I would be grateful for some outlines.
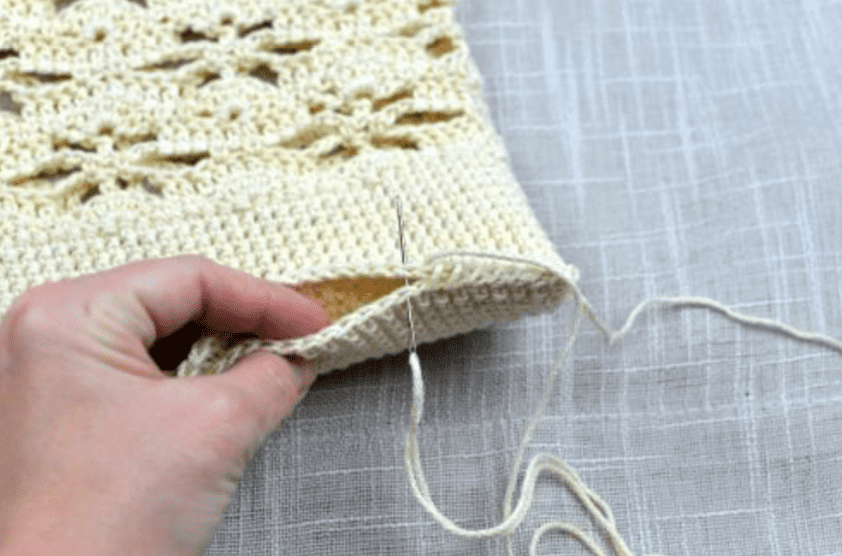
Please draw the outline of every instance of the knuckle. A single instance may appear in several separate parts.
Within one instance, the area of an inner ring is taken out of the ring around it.
[[[205,397],[204,402],[196,415],[199,428],[205,431],[207,441],[215,457],[223,461],[242,461],[244,466],[250,455],[249,450],[259,436],[261,430],[246,396],[235,389],[216,389]]]
[[[57,308],[55,302],[55,298],[60,286],[54,283],[47,283],[30,288],[18,297],[9,309],[7,314],[12,334],[16,336],[29,336],[47,333],[55,328]]]
[[[180,257],[186,263],[192,266],[203,268],[211,266],[215,263],[208,257],[204,255],[198,254],[187,254]]]
[[[231,389],[225,389],[216,391],[208,395],[204,408],[204,412],[208,421],[212,423],[229,423],[240,422],[248,416],[248,406],[246,398],[243,394]]]

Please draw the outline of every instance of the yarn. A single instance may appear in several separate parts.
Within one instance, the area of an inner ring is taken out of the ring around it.
[[[192,254],[292,287],[323,305],[335,323],[313,335],[276,342],[248,341],[233,345],[226,337],[202,338],[175,372],[180,376],[225,372],[242,355],[260,349],[307,358],[321,374],[366,360],[404,351],[408,331],[402,289],[412,290],[418,343],[431,342],[558,306],[578,272],[561,258],[534,215],[511,170],[504,145],[492,125],[479,74],[451,3],[420,0],[271,0],[48,1],[0,0],[0,315],[30,286],[109,269],[136,260]],[[553,271],[484,259],[427,261],[431,255],[462,249],[499,254],[516,254],[545,261]],[[399,194],[413,221],[405,229],[412,264],[403,265],[395,248],[393,196]]]
[[[738,312],[713,299],[702,297],[662,297],[646,300],[633,309],[620,329],[612,330],[596,316],[591,305],[577,284],[569,284],[578,304],[572,318],[568,340],[557,356],[544,382],[540,400],[526,424],[512,469],[503,504],[503,520],[496,526],[474,530],[460,527],[437,508],[430,494],[423,471],[418,446],[418,431],[423,413],[424,387],[422,366],[414,346],[410,346],[409,361],[412,377],[412,400],[409,431],[407,435],[405,453],[405,465],[411,490],[422,507],[446,530],[461,537],[471,539],[495,537],[507,537],[507,546],[510,556],[514,554],[512,535],[524,521],[534,500],[536,480],[543,471],[554,475],[576,496],[588,514],[604,532],[616,556],[634,556],[618,530],[611,508],[600,496],[589,488],[573,467],[557,456],[544,452],[533,457],[527,465],[519,498],[513,508],[512,502],[525,451],[529,444],[558,378],[569,356],[580,330],[581,316],[586,315],[612,346],[626,335],[643,312],[654,307],[699,307],[722,313],[728,318],[740,324],[762,328],[800,340],[819,344],[842,353],[842,342],[823,334],[807,331],[768,319],[756,317]],[[529,547],[529,556],[537,556],[539,543],[544,534],[554,531],[565,533],[579,542],[595,556],[606,556],[601,547],[577,525],[567,522],[553,521],[543,524],[534,531]],[[515,257],[503,257],[480,253],[456,252],[442,255],[438,257],[489,257],[539,266],[544,266],[541,262]],[[407,296],[407,305],[412,303]]]
[[[408,334],[414,398],[405,459],[412,489],[424,508],[449,530],[467,537],[510,536],[529,511],[538,474],[549,471],[566,483],[607,535],[616,554],[629,555],[608,506],[563,459],[541,453],[529,462],[519,500],[511,504],[523,456],[585,315],[613,342],[623,337],[642,312],[656,306],[707,307],[737,321],[842,350],[842,343],[830,338],[736,312],[705,298],[661,298],[640,304],[616,333],[600,321],[576,284],[578,270],[563,261],[533,215],[511,172],[503,145],[490,123],[479,76],[448,2],[391,0],[366,3],[262,0],[125,2],[33,2],[9,0],[3,2],[4,32],[0,39],[0,278],[0,314],[27,288],[44,282],[105,270],[131,261],[192,253],[293,287],[323,303],[336,322],[314,336],[279,342],[249,340],[230,347],[225,338],[200,339],[177,372],[180,376],[223,372],[244,356],[259,349],[305,356],[322,374],[371,358],[404,351]],[[578,301],[570,338],[546,380],[541,400],[526,426],[504,502],[503,523],[480,531],[463,530],[436,510],[423,476],[417,440],[424,399],[422,368],[414,346],[556,307],[572,294]],[[414,216],[406,231],[413,263],[397,259],[391,240],[391,197],[398,191]],[[604,552],[577,526],[553,521],[536,530],[529,550],[535,553],[542,534],[565,531],[598,556]]]
[[[558,355],[551,371],[545,379],[540,401],[527,423],[514,463],[503,506],[504,519],[499,525],[473,531],[459,526],[437,508],[430,494],[422,468],[418,444],[418,431],[423,414],[424,388],[422,367],[414,345],[410,345],[409,364],[412,375],[412,400],[409,432],[407,436],[405,452],[405,464],[410,486],[414,495],[422,506],[445,530],[465,538],[484,538],[502,536],[508,537],[508,552],[514,554],[512,535],[525,519],[533,502],[536,480],[541,473],[548,472],[558,477],[580,501],[587,511],[602,528],[608,537],[617,556],[633,556],[616,527],[614,517],[608,504],[586,485],[574,468],[562,459],[549,453],[541,453],[532,458],[527,466],[519,499],[512,509],[512,500],[524,453],[541,418],[544,409],[549,400],[554,385],[569,356],[578,335],[583,314],[592,314],[588,302],[578,289],[574,289],[579,301],[571,323],[571,329],[567,343]],[[529,550],[530,556],[536,556],[538,544],[542,536],[551,531],[561,531],[576,539],[596,556],[604,556],[604,553],[595,541],[577,525],[565,522],[555,521],[544,524],[534,532]],[[487,256],[483,254],[461,252],[448,254],[450,256]],[[507,256],[507,260],[529,263],[533,261]],[[407,297],[407,305],[411,308],[411,300]]]
[[[800,340],[820,345],[842,353],[842,341],[818,332],[804,330],[770,319],[748,315],[734,310],[720,302],[707,297],[684,296],[651,298],[640,303],[630,312],[621,328],[614,330],[597,317],[596,312],[579,287],[574,281],[567,285],[581,305],[581,309],[590,319],[596,328],[604,335],[611,345],[621,340],[630,330],[638,318],[649,309],[659,307],[692,307],[709,309],[721,313],[731,320],[744,325],[756,327],[779,333]],[[430,261],[452,257],[470,257],[494,259],[500,261],[522,263],[551,271],[552,267],[540,261],[522,257],[463,251],[440,254],[432,257]]]
[[[636,320],[642,313],[651,308],[662,307],[696,307],[709,309],[723,314],[728,318],[741,324],[757,327],[786,335],[799,340],[819,344],[842,353],[842,342],[823,334],[804,330],[773,320],[740,313],[715,300],[704,297],[660,297],[647,300],[639,304],[629,315],[623,326],[615,332],[611,332],[608,339],[611,345],[622,339],[631,328]],[[582,295],[579,291],[576,295]]]

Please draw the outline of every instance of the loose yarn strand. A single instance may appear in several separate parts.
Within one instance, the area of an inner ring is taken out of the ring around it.
[[[616,529],[613,516],[607,504],[586,486],[574,469],[561,459],[547,453],[538,454],[530,462],[527,468],[520,497],[513,511],[511,506],[518,475],[526,448],[530,442],[558,377],[568,358],[580,330],[581,318],[586,309],[586,300],[582,295],[572,320],[568,341],[557,357],[556,362],[545,380],[541,400],[528,421],[516,457],[504,502],[504,521],[494,527],[478,530],[469,530],[461,527],[441,513],[432,499],[421,464],[418,443],[418,431],[423,414],[424,396],[423,372],[416,348],[411,302],[407,288],[407,314],[410,331],[409,364],[412,375],[412,400],[410,426],[405,449],[405,464],[412,491],[423,507],[447,530],[462,537],[471,538],[484,538],[502,535],[507,536],[509,553],[513,555],[512,535],[525,518],[533,502],[535,486],[540,472],[549,471],[562,479],[594,518],[606,530],[618,556],[632,556]],[[597,544],[577,526],[567,523],[555,522],[536,531],[530,549],[531,556],[537,554],[537,545],[542,535],[552,529],[566,532],[578,540],[597,556],[605,556]],[[406,264],[402,206],[400,200],[396,198],[394,202],[397,213],[402,264]],[[589,314],[594,312],[588,307]]]
[[[655,298],[642,302],[630,313],[621,329],[609,334],[609,343],[614,344],[625,336],[632,327],[638,317],[648,309],[660,306],[685,307],[698,307],[707,308],[722,313],[728,318],[736,322],[765,329],[792,337],[796,339],[821,345],[842,353],[842,342],[826,335],[801,329],[770,319],[753,316],[738,312],[715,300],[704,297],[693,297],[682,296],[678,297],[663,297]]]
[[[433,501],[423,472],[418,445],[418,431],[423,414],[424,394],[423,370],[415,346],[414,326],[409,312],[409,325],[412,331],[409,364],[412,374],[412,401],[410,428],[406,440],[405,463],[411,489],[415,497],[426,511],[448,531],[464,538],[483,538],[506,536],[509,555],[514,553],[512,535],[525,519],[533,502],[535,486],[539,475],[545,471],[557,476],[578,499],[592,519],[603,529],[616,556],[634,556],[618,531],[613,514],[608,504],[585,484],[574,468],[557,456],[544,452],[533,457],[527,466],[519,498],[513,509],[512,502],[523,457],[538,425],[557,379],[567,361],[580,329],[581,317],[584,313],[612,345],[624,337],[642,313],[651,308],[661,306],[706,308],[719,312],[737,323],[763,328],[801,340],[816,343],[842,353],[842,342],[825,335],[800,329],[772,320],[739,313],[717,301],[703,297],[664,297],[647,300],[635,307],[619,330],[613,330],[598,318],[593,308],[577,284],[567,282],[577,302],[567,343],[559,353],[544,383],[541,399],[527,422],[517,453],[503,503],[503,521],[495,526],[483,529],[473,530],[463,528],[441,513]],[[558,521],[542,524],[533,534],[529,547],[529,556],[537,556],[540,540],[545,534],[555,531],[565,533],[576,540],[595,556],[605,556],[605,552],[590,536],[574,524]],[[435,256],[431,260],[455,257],[478,257],[533,265],[557,274],[557,269],[536,261],[510,256],[471,252],[453,252]],[[398,202],[402,257],[404,263],[402,219]],[[412,311],[408,291],[407,296],[408,311]]]
[[[405,463],[412,491],[424,509],[448,531],[464,538],[484,538],[500,536],[509,536],[508,550],[513,555],[511,536],[525,519],[533,502],[537,479],[542,472],[547,471],[560,478],[579,500],[592,518],[603,528],[617,556],[633,556],[617,529],[613,514],[608,504],[587,486],[575,470],[564,460],[546,452],[538,454],[530,460],[525,474],[520,496],[513,510],[511,504],[516,480],[525,450],[539,421],[556,379],[568,357],[578,332],[582,308],[581,304],[577,309],[567,346],[561,352],[552,371],[545,381],[541,401],[529,420],[518,453],[504,504],[504,521],[493,527],[476,530],[464,529],[441,513],[433,501],[423,472],[418,445],[418,430],[423,412],[424,394],[422,366],[416,352],[410,352],[409,363],[412,372],[413,394],[410,429],[406,440]],[[537,546],[542,536],[551,531],[565,532],[578,541],[596,556],[606,556],[591,537],[575,524],[561,522],[551,522],[537,529],[530,544],[530,556],[537,556]]]
[[[577,284],[571,282],[567,284],[575,296],[584,307],[586,313],[594,325],[608,340],[610,345],[615,344],[627,334],[641,314],[652,308],[659,307],[692,307],[705,308],[721,313],[734,322],[775,332],[800,340],[817,344],[842,353],[842,341],[824,334],[795,327],[770,319],[750,315],[736,311],[716,300],[706,297],[682,296],[653,298],[642,302],[633,309],[620,329],[614,330],[598,318],[594,309]],[[559,272],[558,268],[535,260],[513,256],[465,251],[455,251],[440,254],[432,257],[428,261],[459,257],[470,257],[525,264],[544,269],[554,274]]]
[[[421,464],[418,443],[418,432],[423,415],[424,387],[422,366],[414,346],[410,347],[409,364],[412,374],[412,401],[410,428],[407,438],[405,452],[405,464],[412,492],[425,510],[448,531],[464,538],[485,538],[506,535],[509,554],[514,554],[512,535],[525,519],[533,502],[537,479],[542,472],[547,471],[559,477],[583,505],[590,515],[604,529],[617,556],[633,556],[618,531],[610,508],[598,495],[588,488],[573,468],[563,460],[548,453],[537,454],[528,464],[519,498],[515,508],[511,507],[518,476],[525,451],[533,436],[558,377],[566,362],[579,333],[582,315],[586,312],[586,300],[582,295],[572,318],[570,334],[566,345],[559,353],[551,371],[545,379],[541,399],[528,421],[516,456],[504,501],[504,521],[493,527],[477,530],[464,529],[440,512],[432,499]],[[538,543],[543,535],[551,531],[565,532],[578,541],[596,556],[605,556],[604,552],[588,534],[574,524],[562,522],[550,522],[535,531],[529,550],[530,556],[536,556]]]
[[[584,307],[580,301],[573,316],[570,326],[570,333],[567,343],[557,356],[551,371],[545,379],[541,399],[528,421],[520,443],[512,469],[503,504],[503,515],[504,519],[508,518],[511,514],[512,501],[523,459],[526,449],[531,441],[535,430],[540,421],[557,379],[568,358],[580,331],[581,317]],[[510,555],[514,555],[513,540],[511,534],[507,540],[507,548]]]

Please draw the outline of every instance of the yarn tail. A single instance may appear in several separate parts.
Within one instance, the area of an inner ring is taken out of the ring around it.
[[[418,444],[418,431],[423,414],[424,390],[422,367],[416,351],[412,351],[409,356],[413,387],[410,429],[406,439],[405,462],[411,490],[421,505],[445,530],[464,538],[508,537],[508,551],[513,554],[512,535],[525,519],[533,502],[536,482],[541,473],[548,472],[559,478],[579,500],[588,513],[603,529],[617,556],[633,556],[616,527],[614,517],[608,504],[587,486],[575,470],[567,462],[549,453],[541,453],[532,458],[527,467],[519,499],[512,509],[512,501],[517,480],[526,448],[530,442],[559,375],[567,360],[580,330],[581,316],[587,312],[584,303],[580,301],[574,314],[568,341],[558,356],[552,370],[545,380],[541,400],[529,420],[519,447],[504,501],[504,520],[496,526],[474,530],[461,527],[441,513],[433,501],[422,469]],[[606,555],[592,537],[575,524],[563,522],[551,522],[543,525],[534,532],[529,550],[531,556],[537,555],[537,547],[543,535],[553,530],[569,534],[596,556]]]
[[[842,353],[842,342],[822,334],[806,331],[768,319],[742,314],[712,299],[700,297],[664,297],[644,301],[633,310],[619,330],[612,330],[600,320],[577,285],[570,284],[578,303],[571,324],[568,341],[557,357],[544,383],[541,400],[528,421],[517,453],[503,503],[503,521],[496,526],[475,530],[463,528],[441,513],[432,499],[422,468],[418,444],[418,432],[423,414],[424,388],[422,367],[416,351],[412,349],[409,358],[409,365],[412,373],[413,395],[410,428],[406,442],[405,463],[411,489],[421,505],[445,530],[464,538],[507,537],[507,546],[510,556],[514,554],[512,535],[523,522],[533,502],[537,478],[543,471],[557,476],[577,498],[591,517],[603,530],[616,556],[634,556],[617,529],[613,514],[608,504],[586,485],[574,468],[562,459],[549,453],[541,453],[533,457],[528,464],[518,502],[512,507],[515,489],[524,455],[563,367],[579,334],[582,315],[588,316],[594,325],[613,345],[625,336],[643,312],[654,307],[698,307],[715,311],[740,324],[758,327],[805,341],[816,343]],[[557,521],[542,524],[533,534],[529,547],[530,556],[537,556],[539,543],[543,535],[553,531],[565,533],[579,542],[595,556],[606,556],[594,539],[575,524]]]

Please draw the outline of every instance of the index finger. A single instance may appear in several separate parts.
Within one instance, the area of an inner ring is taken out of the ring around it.
[[[194,320],[217,331],[237,333],[252,333],[264,338],[281,339],[312,334],[330,323],[327,313],[314,301],[289,288],[216,263],[204,257],[191,255],[171,258],[140,261],[112,269],[99,275],[103,288],[118,292],[123,290],[127,299],[143,314],[133,315],[140,319],[126,319],[130,323],[137,323],[134,331],[148,349],[159,338],[169,335]]]

